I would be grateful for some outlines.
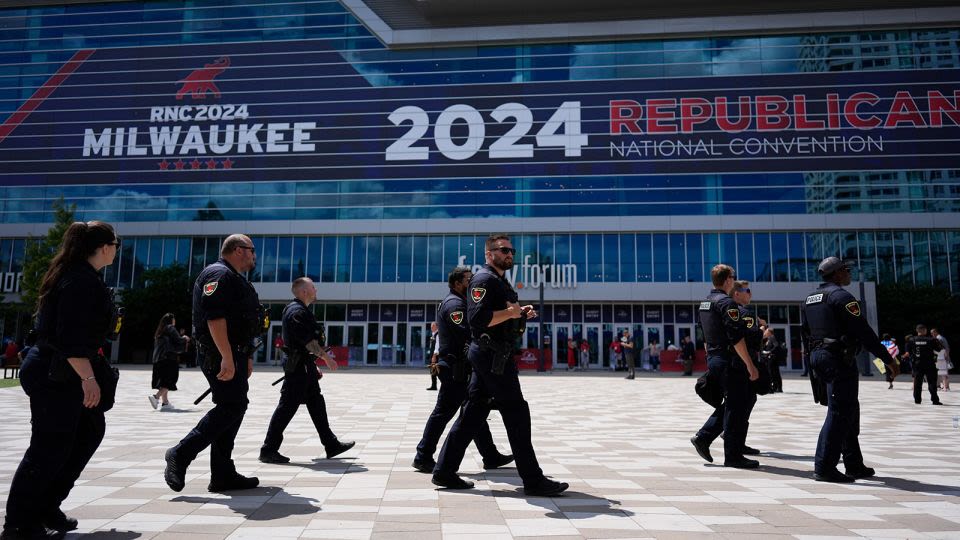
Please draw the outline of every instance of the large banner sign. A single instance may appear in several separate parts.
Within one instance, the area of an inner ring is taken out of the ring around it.
[[[64,57],[58,71],[0,125],[0,182],[8,185],[91,183],[190,182],[289,180],[384,180],[608,175],[843,171],[960,167],[956,151],[960,133],[960,70],[889,71],[691,78],[529,82],[502,84],[442,84],[398,87],[387,74],[353,62],[349,51],[326,50],[323,41],[80,50]],[[397,61],[377,69],[397,69]]]

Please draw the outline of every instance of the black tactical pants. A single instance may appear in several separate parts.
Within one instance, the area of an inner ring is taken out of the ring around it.
[[[287,374],[282,386],[278,404],[271,418],[265,439],[261,451],[278,451],[283,441],[283,433],[302,404],[306,405],[307,409],[323,445],[327,447],[334,445],[338,440],[330,428],[324,399],[316,375],[299,370],[295,372]]]
[[[932,403],[939,403],[937,384],[937,379],[938,371],[935,363],[931,362],[923,362],[915,361],[913,373],[913,395],[915,403],[920,404],[922,401],[922,388],[924,380],[926,380],[930,394]]]
[[[417,447],[417,454],[416,459],[423,460],[428,458],[432,459],[441,436],[448,423],[464,405],[468,396],[469,381],[460,381],[454,380],[451,368],[441,364],[439,376],[441,383],[435,407],[427,421],[422,438]],[[500,455],[494,443],[488,424],[485,419],[478,427],[474,440],[478,450],[485,461],[492,460]]]
[[[707,420],[697,434],[697,438],[710,443],[724,433],[724,462],[735,462],[743,457],[743,449],[749,425],[749,417],[756,402],[756,394],[751,388],[747,370],[741,359],[725,355],[713,355],[708,358],[708,369],[710,376],[720,381],[724,390],[724,401]]]
[[[498,409],[503,419],[511,449],[515,459],[518,472],[525,486],[539,485],[544,476],[536,457],[532,444],[530,409],[522,394],[516,365],[512,360],[508,361],[503,374],[495,375],[490,372],[494,354],[488,350],[481,350],[478,344],[472,343],[467,356],[474,370],[468,388],[468,398],[460,415],[455,422],[442,448],[435,473],[454,474],[458,470],[468,446],[485,424],[492,405]]]
[[[841,457],[847,470],[859,469],[863,467],[863,459],[858,440],[860,425],[860,411],[858,397],[859,373],[855,363],[845,360],[840,353],[832,352],[826,349],[816,349],[810,353],[810,366],[816,376],[826,384],[827,402],[827,414],[819,436],[815,457],[815,473],[826,474],[835,469]]]

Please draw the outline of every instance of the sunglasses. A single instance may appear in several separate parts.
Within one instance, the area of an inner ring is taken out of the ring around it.
[[[737,291],[746,293],[750,294],[751,293],[751,289],[749,288],[738,288]]]
[[[119,238],[117,239],[116,239],[112,242],[110,242],[106,245],[112,245],[118,248],[121,246],[121,242]]]
[[[256,248],[253,246],[249,246],[239,245],[241,246],[236,246],[240,249],[250,250],[252,253],[256,253]]]
[[[490,251],[498,251],[503,254],[506,255],[513,255],[517,252],[514,248],[504,247],[500,247]]]

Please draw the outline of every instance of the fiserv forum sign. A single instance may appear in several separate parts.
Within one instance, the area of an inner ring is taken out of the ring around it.
[[[58,72],[0,124],[0,181],[9,185],[89,183],[427,179],[659,174],[845,171],[958,167],[954,141],[960,139],[960,70],[926,70],[481,84],[379,85],[390,77],[361,72],[324,41],[282,42],[65,51]]]

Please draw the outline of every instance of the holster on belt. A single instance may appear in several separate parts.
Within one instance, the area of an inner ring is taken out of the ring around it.
[[[452,354],[448,354],[445,359],[446,362],[451,368],[453,380],[457,382],[464,382],[468,381],[471,372],[471,368],[469,364],[466,360],[466,358],[459,358]]]
[[[299,370],[308,357],[307,353],[298,349],[294,349],[283,347],[282,350],[287,355],[287,359],[283,366],[285,374],[291,374]]]
[[[493,375],[503,375],[506,364],[512,357],[513,349],[512,343],[499,342],[494,340],[487,334],[482,334],[478,340],[478,344],[481,350],[488,350],[493,352],[494,356],[490,371]]]

